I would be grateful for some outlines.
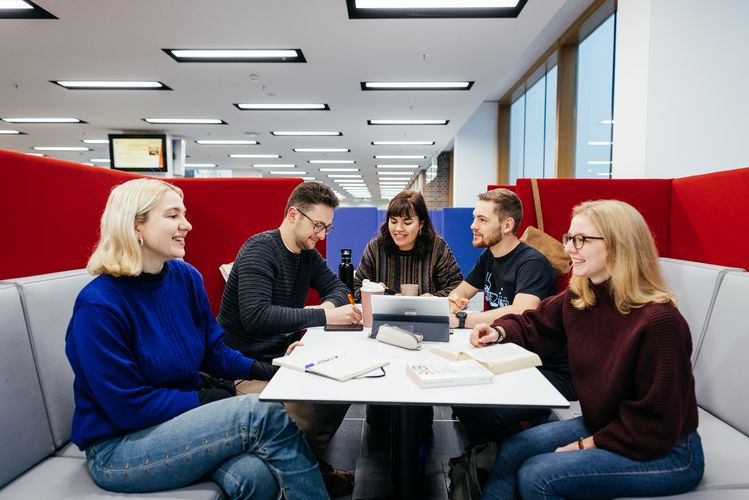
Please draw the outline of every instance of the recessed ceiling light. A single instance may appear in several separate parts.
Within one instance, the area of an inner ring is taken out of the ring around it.
[[[220,119],[189,118],[144,118],[143,120],[151,124],[201,124],[205,125],[210,124],[225,124],[227,123]]]
[[[300,153],[345,153],[350,152],[350,149],[346,148],[294,148],[293,151]]]
[[[303,176],[302,179],[306,181],[313,181],[317,179],[315,177],[307,176]]]
[[[331,178],[361,178],[361,174],[329,174],[328,177]]]
[[[313,164],[354,164],[356,160],[330,160],[326,159],[324,160],[308,160],[308,163]]]
[[[46,155],[41,153],[24,153],[24,154],[32,156],[40,157],[44,157],[48,155]]]
[[[375,155],[374,158],[377,159],[426,159],[426,155]]]
[[[449,123],[449,120],[441,119],[374,119],[366,121],[370,125],[445,125]]]
[[[0,130],[0,135],[18,135],[23,134],[19,131],[13,130]]]
[[[297,166],[294,164],[253,164],[253,167],[258,168],[294,168]]]
[[[77,147],[55,146],[34,146],[32,149],[39,151],[89,151],[92,149],[85,147]]]
[[[18,123],[41,124],[82,123],[87,123],[77,118],[40,118],[14,117],[12,118],[2,118],[3,121],[10,123]]]
[[[110,159],[100,158],[94,158],[90,159],[90,162],[95,164],[102,163],[110,163]]]
[[[0,0],[0,19],[56,19],[58,18],[28,0]]]
[[[472,81],[423,81],[419,82],[361,82],[361,90],[411,90],[415,91],[428,90],[470,90],[474,82]]]
[[[417,169],[421,167],[418,165],[406,164],[402,164],[382,165],[378,164],[377,163],[376,168],[381,169]]]
[[[166,90],[173,90],[159,81],[86,81],[82,80],[78,81],[68,80],[53,80],[50,82],[68,89],[75,90]]]
[[[377,174],[379,176],[397,176],[406,175],[410,176],[414,174],[414,172],[402,171],[378,171]]]
[[[214,163],[185,163],[184,166],[187,167],[195,168],[208,167],[214,167],[218,166]]]
[[[340,185],[344,186],[345,185],[361,185],[365,184],[365,180],[361,179],[334,179],[334,183],[335,182]]]
[[[110,140],[106,139],[85,139],[81,142],[88,144],[108,144]]]
[[[423,145],[434,145],[436,141],[372,141],[371,144],[374,145],[400,146]]]
[[[342,136],[342,132],[330,131],[272,131],[271,134],[275,136]]]
[[[506,18],[517,17],[528,0],[347,0],[349,18],[490,18]]]
[[[236,107],[242,110],[271,111],[285,111],[320,110],[330,110],[329,105],[321,103],[299,104],[293,104],[247,103],[235,103]]]
[[[161,49],[179,62],[306,62],[304,55],[300,49]]]
[[[305,171],[269,171],[271,172],[266,172],[268,173],[278,175],[290,175],[294,177],[301,176],[301,175],[305,175],[308,173]]]
[[[277,158],[281,158],[281,156],[276,154],[229,154],[228,157],[233,158],[251,158],[264,159]]]
[[[319,171],[322,172],[357,172],[360,170],[357,168],[320,168]]]
[[[258,141],[252,140],[196,140],[195,143],[202,145],[259,145]]]
[[[411,177],[390,177],[392,178],[387,178],[388,181],[410,181],[411,179]]]

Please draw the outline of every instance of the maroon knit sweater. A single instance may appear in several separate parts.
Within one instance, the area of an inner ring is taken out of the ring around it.
[[[698,422],[697,409],[690,358],[692,347],[689,326],[673,304],[650,303],[625,315],[616,310],[607,282],[593,287],[597,300],[595,305],[583,310],[576,309],[570,302],[577,295],[569,289],[543,301],[538,309],[497,319],[494,324],[503,327],[507,333],[506,341],[514,342],[540,354],[550,353],[567,343],[572,378],[583,412],[585,423],[593,433],[596,446],[638,460],[649,460],[660,456],[674,447],[679,437],[696,430]]]

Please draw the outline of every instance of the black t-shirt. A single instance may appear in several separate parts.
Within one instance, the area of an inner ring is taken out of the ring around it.
[[[508,306],[512,304],[517,293],[531,294],[543,299],[556,294],[556,275],[548,260],[544,255],[521,241],[517,247],[503,257],[495,258],[488,248],[481,254],[474,267],[464,280],[476,289],[483,290],[490,310]],[[542,372],[548,370],[566,379],[567,382],[571,381],[566,347],[563,351],[549,355],[542,356]],[[565,396],[570,397],[572,389],[569,382],[567,391],[563,391],[558,384],[552,381]]]
[[[553,269],[545,256],[533,248],[521,242],[509,253],[496,259],[488,248],[480,256],[475,265],[464,280],[476,289],[483,290],[489,309],[494,309],[508,306],[512,304],[517,293],[523,293],[536,296],[542,300],[556,293],[556,277]]]

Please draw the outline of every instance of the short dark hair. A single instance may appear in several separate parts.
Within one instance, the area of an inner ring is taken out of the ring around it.
[[[321,204],[334,209],[338,207],[339,201],[337,197],[330,187],[318,181],[310,181],[299,184],[292,192],[285,207],[284,216],[288,213],[290,207],[294,206],[306,211],[315,205]]]
[[[516,193],[504,188],[497,188],[478,195],[479,200],[484,201],[489,201],[495,203],[495,212],[501,220],[509,217],[514,219],[513,234],[517,234],[517,231],[522,219],[523,213],[522,203]]]
[[[385,220],[382,225],[377,240],[382,245],[384,252],[388,255],[395,255],[398,247],[393,240],[388,225],[390,217],[401,217],[406,218],[416,216],[422,221],[423,225],[417,236],[414,248],[415,256],[420,259],[426,259],[432,250],[436,234],[431,221],[425,201],[421,193],[413,191],[402,191],[390,200]]]

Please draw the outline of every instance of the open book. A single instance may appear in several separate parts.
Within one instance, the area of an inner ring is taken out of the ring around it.
[[[490,371],[474,360],[464,360],[448,362],[439,361],[411,362],[407,363],[406,368],[407,375],[420,386],[425,388],[492,383],[493,375]]]
[[[272,364],[278,366],[289,368],[299,371],[313,373],[341,381],[346,381],[387,365],[389,361],[360,352],[352,351],[346,352],[321,346],[309,348],[296,348],[291,355],[273,359]]]
[[[538,355],[525,349],[517,344],[511,343],[496,344],[484,347],[475,347],[466,341],[434,346],[430,349],[432,353],[450,360],[456,360],[473,359],[479,362],[493,373],[497,374],[532,367],[540,366],[542,362]]]

